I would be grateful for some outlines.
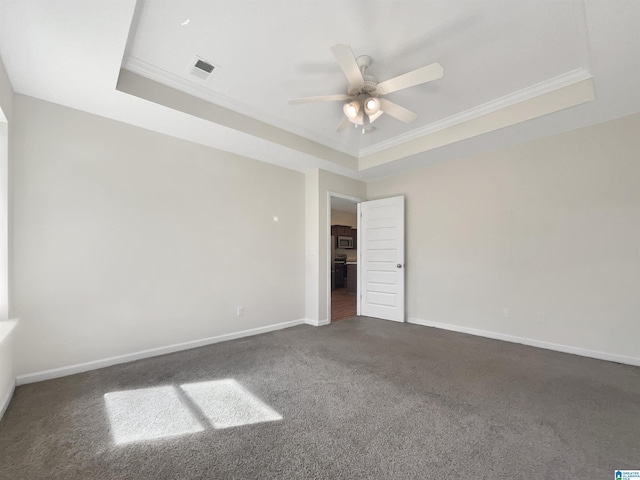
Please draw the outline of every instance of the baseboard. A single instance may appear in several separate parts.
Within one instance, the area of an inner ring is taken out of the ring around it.
[[[15,381],[14,383],[6,394],[3,399],[0,400],[0,418],[1,420],[3,416],[8,407],[11,400],[13,396],[15,389]]]
[[[410,317],[408,323],[452,331],[525,345],[571,354],[635,366],[640,366],[640,358],[620,355],[577,347],[560,344],[506,334],[467,327],[443,323],[424,320]]]
[[[16,376],[16,385],[22,385],[57,378],[124,363],[156,356],[172,353],[217,343],[274,331],[306,323],[305,319],[295,320],[237,332],[156,348],[141,351],[78,364],[37,372],[20,375]]]
[[[329,325],[330,323],[329,319],[320,320],[306,319],[305,320],[306,325],[317,326],[315,327]]]

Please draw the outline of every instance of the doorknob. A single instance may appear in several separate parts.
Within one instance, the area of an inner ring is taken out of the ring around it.
[[[397,264],[397,268],[402,268],[402,264]]]

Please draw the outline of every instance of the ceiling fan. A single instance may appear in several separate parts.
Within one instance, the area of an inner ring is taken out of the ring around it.
[[[342,131],[351,122],[357,127],[362,125],[364,134],[366,130],[364,125],[367,118],[371,124],[384,113],[408,124],[417,119],[417,114],[399,105],[381,97],[393,92],[438,79],[443,77],[444,71],[440,64],[434,63],[395,77],[379,83],[374,77],[366,74],[366,70],[372,63],[372,57],[365,55],[355,58],[350,46],[338,44],[330,48],[334,56],[346,76],[349,83],[346,94],[340,94],[299,98],[289,100],[289,104],[293,105],[318,102],[347,101],[342,107],[345,115],[335,130]]]

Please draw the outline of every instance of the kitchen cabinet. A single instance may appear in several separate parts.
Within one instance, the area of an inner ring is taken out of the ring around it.
[[[347,272],[347,293],[352,294],[357,294],[357,262],[349,262],[346,264]]]
[[[357,247],[357,229],[353,228],[351,228],[351,235],[353,239],[353,248],[356,249]]]
[[[331,228],[331,235],[334,236],[352,236],[351,230],[353,229],[349,226],[337,225],[332,225]]]
[[[346,265],[343,263],[335,263],[334,268],[334,281],[333,288],[345,288],[345,283]]]

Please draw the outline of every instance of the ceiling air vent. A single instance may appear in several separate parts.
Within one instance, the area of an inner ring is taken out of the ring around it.
[[[188,73],[199,78],[203,80],[207,80],[213,73],[219,69],[219,67],[199,57],[195,57],[191,63],[188,69]]]

